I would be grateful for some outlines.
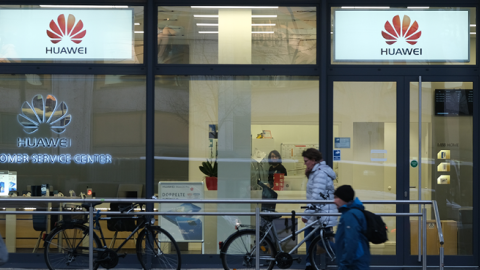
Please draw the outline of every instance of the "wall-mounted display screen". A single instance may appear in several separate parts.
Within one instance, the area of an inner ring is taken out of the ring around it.
[[[435,116],[462,116],[473,115],[473,90],[449,89],[437,89],[434,94],[435,96]]]

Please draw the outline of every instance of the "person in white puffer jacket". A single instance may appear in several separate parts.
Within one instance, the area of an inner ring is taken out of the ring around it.
[[[335,189],[333,183],[336,178],[336,174],[330,166],[326,165],[326,163],[323,159],[322,154],[316,149],[310,148],[302,152],[302,154],[306,167],[305,174],[308,178],[308,181],[306,189],[306,200],[334,200],[334,193]],[[306,226],[314,222],[319,218],[322,225],[330,230],[337,224],[337,216],[324,216],[320,217],[310,216],[304,216],[302,219]],[[315,205],[317,209],[309,209],[305,210],[305,213],[338,213],[337,207],[332,203],[320,203]],[[310,262],[308,252],[311,241],[317,236],[315,235],[306,241],[307,248],[306,269],[313,269]],[[312,227],[305,230],[304,234],[305,238],[313,229]]]

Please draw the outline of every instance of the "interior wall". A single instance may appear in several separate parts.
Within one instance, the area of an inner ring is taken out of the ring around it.
[[[249,141],[264,130],[271,130],[274,141],[274,149],[281,150],[281,143],[307,143],[318,144],[319,132],[319,92],[318,78],[281,76],[263,76],[261,77],[251,77],[245,87],[251,87],[250,105],[251,111],[251,133],[248,137]],[[209,155],[208,124],[218,124],[219,115],[218,110],[219,98],[218,93],[220,89],[219,80],[235,80],[235,77],[217,77],[193,76],[190,78],[189,97],[189,160],[188,169],[189,181],[201,181],[205,177],[198,168]]]

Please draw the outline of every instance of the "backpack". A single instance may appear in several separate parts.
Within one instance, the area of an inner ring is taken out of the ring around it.
[[[380,244],[385,243],[388,239],[387,233],[387,229],[386,225],[381,217],[381,216],[375,214],[371,212],[366,210],[362,210],[363,213],[365,217],[367,225],[367,228],[364,234],[367,237],[368,241],[374,244]]]

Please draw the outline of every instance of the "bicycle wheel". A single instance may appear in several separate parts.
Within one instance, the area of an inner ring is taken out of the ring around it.
[[[57,227],[46,237],[45,244],[44,257],[47,265],[50,270],[61,269],[89,269],[89,228],[79,224],[66,227]],[[94,232],[93,236],[94,242],[94,249],[102,247],[100,241],[97,235]],[[94,260],[96,257],[98,251],[94,251]]]
[[[180,270],[181,266],[181,254],[176,242],[172,236],[165,230],[157,226],[152,226],[144,229],[140,234],[137,240],[136,249],[138,258],[144,270],[157,269],[173,269]]]
[[[256,238],[254,230],[241,230],[232,235],[223,245],[220,255],[224,269],[226,270],[241,269],[255,269],[256,264],[255,251]],[[260,265],[259,269],[267,269],[269,270],[273,268],[275,264],[276,249],[269,238],[265,238],[260,244]]]
[[[325,264],[322,269],[322,258],[321,254],[325,254],[326,258],[324,263],[328,263],[329,260],[332,261],[335,259],[335,254],[327,236],[324,241],[323,241],[321,236],[316,236],[312,241],[309,248],[310,260],[312,267],[317,270],[323,269],[327,269]],[[323,242],[327,245],[326,246],[325,248]]]

